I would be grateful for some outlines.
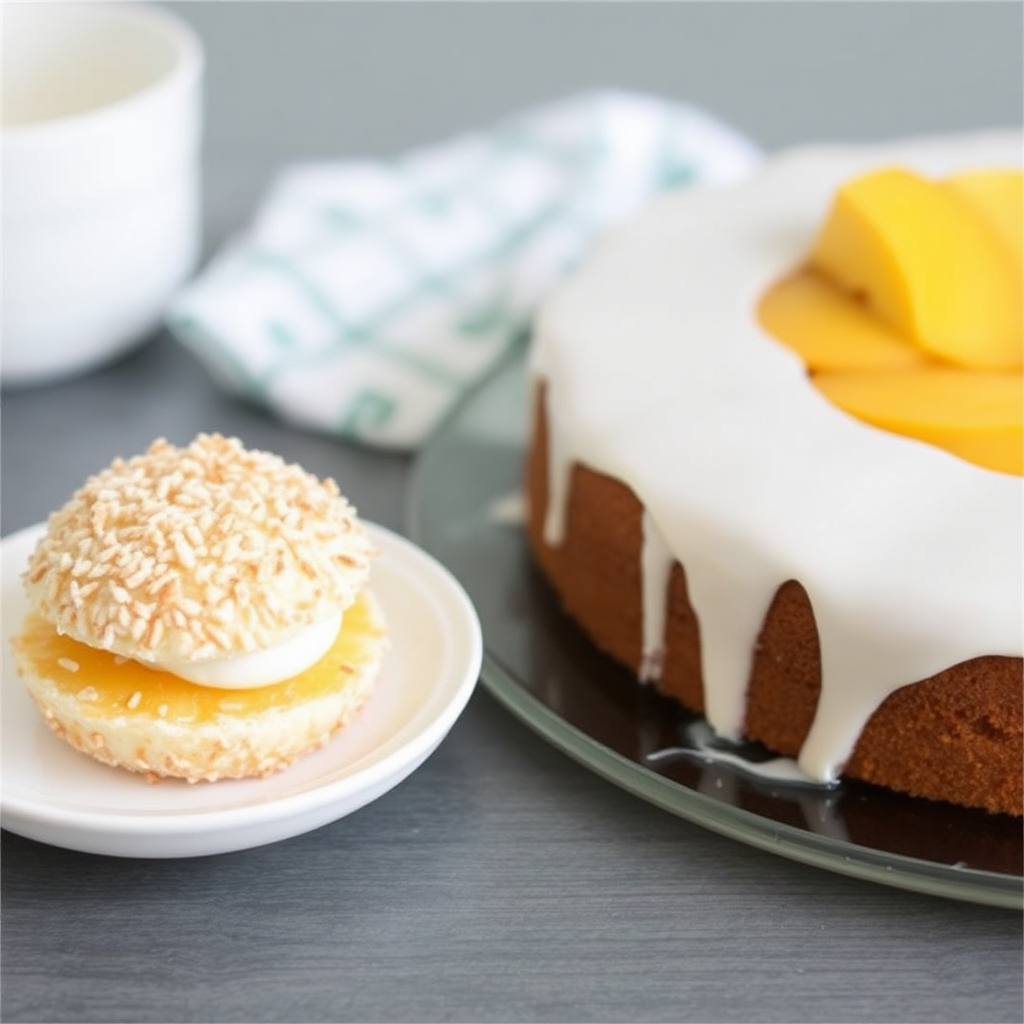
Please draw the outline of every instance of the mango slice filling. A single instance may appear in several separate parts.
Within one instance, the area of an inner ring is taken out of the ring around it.
[[[275,684],[247,689],[220,689],[198,685],[167,673],[89,646],[57,633],[53,625],[36,614],[30,614],[17,641],[19,655],[24,657],[38,676],[52,680],[58,687],[88,705],[91,717],[98,721],[130,714],[178,722],[203,723],[221,716],[243,717],[278,708],[290,708],[337,690],[343,677],[353,673],[377,653],[380,630],[367,598],[361,595],[345,613],[342,626],[331,648],[316,664],[291,678]]]
[[[815,385],[837,406],[871,425],[933,444],[977,465],[1011,474],[1024,475],[1024,381],[1021,370],[1024,353],[1024,173],[1017,170],[970,171],[935,181],[899,168],[887,168],[858,177],[840,188],[805,265],[777,283],[763,296],[756,313],[763,329],[801,356]]]

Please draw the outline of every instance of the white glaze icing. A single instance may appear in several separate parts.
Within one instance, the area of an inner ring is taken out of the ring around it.
[[[202,686],[225,689],[253,688],[275,684],[300,673],[311,667],[327,653],[337,636],[343,620],[340,613],[312,626],[286,641],[268,648],[238,655],[194,661],[165,661],[145,664],[173,674]]]
[[[819,789],[821,783],[808,777],[793,759],[784,757],[775,757],[759,760],[746,756],[742,749],[742,745],[720,740],[705,722],[696,720],[686,726],[682,738],[685,745],[660,748],[647,754],[646,759],[649,763],[657,764],[679,758],[685,758],[709,765],[725,764],[763,782],[776,782],[792,786],[812,786]]]
[[[839,184],[873,167],[896,163],[938,176],[960,168],[1020,165],[1023,141],[1017,133],[995,132],[875,146],[806,148],[773,159],[751,180],[733,188],[684,191],[658,199],[636,222],[610,230],[585,264],[546,301],[536,323],[530,361],[531,377],[546,384],[549,422],[549,504],[544,516],[547,542],[561,543],[571,466],[577,462],[626,482],[644,505],[644,661],[640,673],[657,663],[669,566],[677,558],[686,569],[689,594],[700,625],[707,720],[721,736],[740,735],[753,646],[777,588],[790,578],[802,582],[812,602],[820,639],[823,681],[818,710],[798,763],[811,779],[834,780],[870,715],[893,690],[975,656],[1022,654],[1022,479],[979,468],[932,446],[871,428],[835,408],[809,383],[802,362],[756,325],[755,305],[771,283],[804,261]]]
[[[663,641],[666,620],[668,588],[673,560],[671,549],[651,516],[645,511],[642,518],[641,576],[643,617],[642,622],[642,654],[637,676],[643,681],[657,680],[661,674],[664,656]]]

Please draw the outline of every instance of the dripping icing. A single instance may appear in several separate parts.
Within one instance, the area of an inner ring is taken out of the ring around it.
[[[641,589],[642,629],[642,654],[637,676],[643,681],[657,681],[661,676],[664,654],[664,639],[670,575],[674,559],[670,548],[646,509],[642,517]]]

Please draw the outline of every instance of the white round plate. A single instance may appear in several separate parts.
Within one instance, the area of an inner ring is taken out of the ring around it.
[[[446,735],[468,701],[478,677],[482,653],[480,622],[463,588],[445,568],[411,542],[377,525],[367,526],[382,555],[374,563],[371,582],[386,617],[391,643],[375,693],[358,717],[323,748],[271,778],[190,785],[173,779],[150,785],[143,776],[111,768],[73,750],[50,731],[13,670],[9,636],[19,628],[27,606],[19,576],[43,527],[38,524],[4,539],[0,548],[3,609],[2,732],[2,789],[0,825],[17,834],[57,846],[106,855],[155,858],[200,856],[250,848],[298,835],[350,814],[389,791],[423,763]]]

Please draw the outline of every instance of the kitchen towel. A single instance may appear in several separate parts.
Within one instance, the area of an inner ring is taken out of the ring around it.
[[[262,404],[288,423],[376,446],[410,450],[420,445],[459,401],[527,331],[538,302],[608,226],[631,216],[657,192],[686,186],[728,183],[749,173],[762,156],[751,140],[701,110],[646,95],[605,91],[587,93],[509,118],[491,127],[387,161],[351,160],[305,163],[283,170],[258,211],[251,229],[228,245],[174,301],[166,318],[174,334],[199,357],[223,388]]]

